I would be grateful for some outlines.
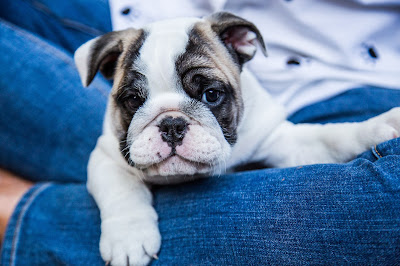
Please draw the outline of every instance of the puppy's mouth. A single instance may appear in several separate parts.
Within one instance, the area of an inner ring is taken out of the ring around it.
[[[179,155],[174,149],[169,156],[155,163],[148,165],[137,165],[135,166],[143,171],[148,175],[153,176],[171,176],[176,175],[180,176],[187,175],[204,174],[210,172],[212,168],[212,164],[208,163],[199,162],[193,161],[184,157]]]
[[[182,130],[175,129],[173,138],[169,135],[165,136],[168,128],[161,128],[158,126],[147,126],[142,132],[131,144],[129,151],[130,160],[135,163],[133,166],[141,170],[144,174],[143,178],[147,181],[159,183],[158,181],[168,179],[170,182],[172,179],[185,181],[195,176],[204,175],[212,173],[219,170],[220,164],[226,158],[227,154],[223,152],[222,145],[216,136],[211,134],[200,125],[192,124],[188,124],[183,138],[179,134]],[[181,121],[178,119],[170,119],[169,123],[179,127]]]

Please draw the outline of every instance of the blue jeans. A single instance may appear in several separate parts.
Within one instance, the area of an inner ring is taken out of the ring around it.
[[[100,219],[97,207],[85,188],[87,159],[100,133],[107,95],[110,89],[110,84],[99,76],[89,88],[82,88],[72,60],[72,53],[79,43],[93,37],[99,32],[110,30],[109,21],[104,20],[108,8],[106,3],[91,5],[91,13],[98,8],[100,13],[89,20],[79,12],[89,11],[81,5],[94,1],[69,0],[62,7],[60,1],[27,1],[14,0],[6,5],[29,10],[30,17],[23,16],[24,11],[12,12],[0,4],[0,104],[0,166],[38,183],[24,195],[13,213],[3,242],[0,265],[104,265],[99,253]],[[281,169],[264,169],[214,177],[179,185],[154,187],[155,207],[160,217],[159,223],[163,241],[157,265],[187,264],[202,265],[234,264],[241,265],[268,264],[397,264],[400,256],[400,139],[394,139],[371,148],[356,159],[346,164],[324,164]],[[400,90],[365,87],[355,88],[328,100],[302,109],[290,118],[293,122],[327,122],[360,121],[400,105]],[[82,6],[71,11],[73,4]],[[80,26],[71,30],[71,24]]]

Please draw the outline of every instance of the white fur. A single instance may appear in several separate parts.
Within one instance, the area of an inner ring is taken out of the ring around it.
[[[150,192],[143,182],[139,182],[140,172],[130,167],[124,162],[118,149],[118,142],[116,138],[111,135],[102,135],[97,142],[96,148],[91,155],[88,168],[88,181],[87,186],[88,190],[95,199],[101,212],[101,227],[100,250],[102,257],[105,261],[111,261],[113,265],[126,265],[128,256],[131,265],[144,265],[150,262],[152,256],[158,252],[161,242],[161,237],[158,230],[157,221],[157,215],[152,206],[152,197]]]
[[[277,104],[245,68],[241,75],[241,83],[244,106],[244,113],[238,129],[238,140],[232,149],[227,142],[215,118],[206,106],[198,105],[193,113],[184,113],[179,107],[190,100],[177,85],[175,69],[175,57],[184,51],[187,40],[187,30],[197,19],[182,19],[153,24],[147,27],[150,34],[142,47],[139,70],[148,77],[150,91],[149,98],[133,117],[128,132],[131,158],[146,170],[141,171],[128,165],[120,153],[118,140],[112,127],[111,112],[113,107],[109,104],[107,108],[103,133],[91,155],[88,167],[88,189],[98,205],[101,213],[101,230],[100,249],[103,259],[114,265],[126,265],[128,257],[130,265],[146,265],[157,253],[162,243],[157,224],[157,215],[152,206],[152,195],[143,180],[157,183],[185,181],[194,178],[193,174],[224,170],[224,165],[229,169],[242,163],[261,161],[276,168],[315,163],[346,162],[371,146],[398,136],[400,131],[400,107],[362,123],[346,123],[322,125],[294,125],[286,120],[286,114],[283,107]],[[157,125],[166,116],[180,116],[185,118],[190,125],[182,144],[176,148],[178,156],[168,157],[171,149],[161,138]],[[74,56],[84,85],[87,72],[87,58],[93,40],[80,47]],[[248,35],[250,40],[255,36]]]
[[[96,42],[96,40],[100,37],[98,37],[91,40],[90,40],[82,45],[75,51],[74,56],[74,60],[78,70],[81,80],[82,83],[84,87],[86,87],[90,84],[87,84],[88,66],[88,56],[90,51],[92,47],[92,44]]]
[[[141,49],[140,58],[145,65],[143,71],[148,78],[150,93],[151,94],[163,93],[167,91],[177,91],[177,83],[175,69],[175,57],[184,52],[188,39],[187,31],[194,23],[200,21],[200,19],[194,18],[179,18],[177,19],[167,20],[153,23],[144,28],[150,33]]]

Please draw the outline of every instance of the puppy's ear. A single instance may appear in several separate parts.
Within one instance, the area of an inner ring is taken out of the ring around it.
[[[85,43],[77,49],[74,55],[74,58],[83,86],[87,87],[92,81],[99,70],[105,78],[109,79],[113,78],[118,59],[124,49],[123,42],[123,36],[138,36],[140,31],[135,29],[129,29],[127,30],[111,32],[91,40]]]
[[[252,23],[242,18],[227,12],[217,12],[205,18],[211,23],[211,28],[220,38],[231,53],[234,52],[240,65],[241,65],[253,58],[257,49],[257,44],[258,42],[264,55],[267,56],[265,44],[262,36],[256,26]]]

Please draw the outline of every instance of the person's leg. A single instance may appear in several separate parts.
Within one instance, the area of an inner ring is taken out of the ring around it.
[[[363,121],[389,110],[392,108],[400,106],[400,90],[385,89],[374,87],[361,87],[350,90],[330,99],[308,106],[300,110],[289,117],[289,120],[295,123],[326,123],[349,122],[356,122]]]
[[[159,225],[163,239],[158,261],[154,261],[154,265],[205,265],[326,264],[394,265],[398,260],[400,249],[400,166],[400,138],[376,146],[373,152],[369,151],[349,164],[316,165],[283,169],[270,169],[226,175],[173,186],[162,186],[154,189],[155,207],[159,215]],[[35,185],[20,201],[11,219],[5,238],[0,265],[104,265],[99,254],[100,220],[98,209],[82,183],[65,185],[44,183]]]
[[[32,183],[28,181],[21,179],[9,172],[4,170],[0,169],[0,247],[8,222],[18,203],[25,193],[29,190],[32,185]]]
[[[90,152],[94,148],[97,138],[101,133],[102,122],[110,86],[104,79],[97,78],[89,88],[83,88],[72,58],[68,53],[7,22],[0,20],[0,50],[3,51],[0,57],[0,119],[0,168],[4,168],[33,181],[53,180],[84,182],[86,178],[86,166]]]
[[[36,183],[22,198],[16,208],[9,222],[5,236],[0,256],[0,265],[6,266],[31,265],[104,265],[100,256],[99,249],[100,225],[100,216],[96,205],[83,184]]]
[[[398,260],[400,253],[400,172],[398,168],[400,164],[400,138],[377,146],[382,158],[372,161],[360,158],[348,164],[317,165],[282,169],[271,169],[242,173],[204,180],[174,187],[163,187],[156,191],[155,203],[160,219],[160,230],[163,238],[162,247],[157,265],[170,265],[177,261],[183,264],[203,265],[276,265],[323,264],[394,265]],[[364,156],[372,156],[370,152]]]
[[[73,53],[81,44],[90,39],[112,30],[110,13],[108,0],[71,0],[65,1],[43,0],[6,0],[0,2],[0,18],[43,38],[63,48],[70,53]]]

